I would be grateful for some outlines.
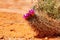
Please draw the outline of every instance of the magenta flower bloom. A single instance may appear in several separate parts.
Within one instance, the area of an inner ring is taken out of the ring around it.
[[[24,18],[27,19],[31,17],[32,15],[33,17],[35,13],[33,9],[30,9],[32,10],[28,10],[30,11],[24,15]]]
[[[33,9],[29,10],[29,13],[33,16],[35,13]]]
[[[27,19],[30,17],[30,14],[28,13],[24,15],[24,18]]]

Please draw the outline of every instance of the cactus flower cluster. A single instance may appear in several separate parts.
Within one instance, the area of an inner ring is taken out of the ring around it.
[[[30,11],[29,9],[29,12],[24,15],[24,18],[27,19],[33,16],[34,16],[35,12],[32,8]]]

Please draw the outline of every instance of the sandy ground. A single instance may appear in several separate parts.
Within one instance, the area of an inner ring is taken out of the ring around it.
[[[28,10],[32,8],[32,4],[33,6],[36,1],[32,0],[0,0],[0,11],[11,12],[15,12],[23,14],[27,12]]]

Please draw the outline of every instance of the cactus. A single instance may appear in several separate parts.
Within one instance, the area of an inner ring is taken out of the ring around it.
[[[42,37],[48,37],[52,36],[50,37],[55,36],[60,36],[60,24],[56,22],[53,20],[51,19],[53,18],[58,19],[60,18],[60,4],[59,6],[60,1],[54,0],[38,0],[37,6],[36,4],[31,11],[30,9],[29,12],[24,15],[24,17],[28,22],[30,26],[36,30],[37,30],[38,34],[36,37],[39,37],[37,36]],[[50,17],[48,17],[46,18],[47,17],[45,16],[43,17],[42,15],[46,14],[44,13],[45,12],[46,12],[47,15],[50,16]],[[43,14],[41,15],[40,11],[43,12],[44,14]],[[51,16],[52,17],[49,21],[48,19],[47,18],[50,18]],[[57,6],[57,4],[58,4],[58,5]],[[40,13],[40,14],[39,15],[39,13]],[[56,24],[56,25],[55,26],[55,24]]]

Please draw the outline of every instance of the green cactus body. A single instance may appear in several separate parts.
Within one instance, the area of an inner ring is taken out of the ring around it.
[[[36,10],[41,11],[46,11],[47,14],[51,17],[55,19],[60,19],[60,0],[42,0],[38,1],[38,8],[35,7]]]

